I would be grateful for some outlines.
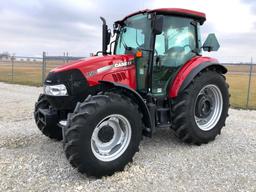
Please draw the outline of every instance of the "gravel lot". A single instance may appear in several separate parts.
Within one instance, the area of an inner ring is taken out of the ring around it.
[[[256,191],[256,111],[230,110],[230,116],[227,121],[227,125],[223,130],[221,136],[218,136],[215,141],[207,145],[197,146],[192,146],[184,144],[177,140],[169,129],[160,130],[152,139],[146,138],[141,142],[140,152],[136,154],[133,163],[127,166],[124,172],[117,173],[112,176],[101,179],[88,178],[80,174],[70,166],[64,155],[61,142],[55,142],[43,136],[39,131],[34,123],[32,114],[35,101],[42,89],[38,88],[0,83],[0,96],[1,100],[0,115],[0,191],[71,191],[183,191]]]

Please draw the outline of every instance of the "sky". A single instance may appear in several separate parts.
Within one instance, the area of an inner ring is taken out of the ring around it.
[[[40,56],[44,50],[49,55],[62,55],[64,51],[74,56],[86,56],[101,49],[101,23],[99,16],[105,17],[111,29],[114,21],[121,19],[130,13],[147,8],[149,9],[166,7],[191,9],[206,13],[207,19],[206,23],[201,27],[203,42],[209,33],[215,33],[221,45],[220,51],[212,53],[204,53],[217,58],[223,62],[244,62],[249,61],[252,57],[256,60],[256,0],[128,0],[124,1],[120,0],[22,0],[0,0],[0,52],[7,51],[13,54],[24,56]]]

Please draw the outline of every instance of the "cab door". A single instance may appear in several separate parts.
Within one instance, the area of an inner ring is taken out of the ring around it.
[[[196,30],[194,25],[192,25],[193,21],[194,20],[186,18],[171,16],[164,16],[163,27],[162,33],[155,36],[155,49],[153,65],[152,72],[152,93],[158,95],[165,95],[168,86],[176,71],[189,60],[196,55],[195,51],[197,46]]]

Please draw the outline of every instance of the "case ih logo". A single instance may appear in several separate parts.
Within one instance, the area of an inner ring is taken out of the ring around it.
[[[122,67],[132,65],[133,61],[132,59],[131,61],[123,62],[121,62],[113,64],[115,66],[113,67],[119,68],[117,67]]]
[[[132,65],[134,60],[130,60],[130,61],[121,62],[115,63],[114,64],[105,66],[100,68],[95,71],[91,71],[86,74],[86,77],[91,77],[97,74],[104,72],[113,68],[116,68],[128,66]]]

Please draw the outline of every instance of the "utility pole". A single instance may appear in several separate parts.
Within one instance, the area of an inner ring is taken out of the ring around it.
[[[45,77],[46,63],[46,52],[43,52],[43,56],[42,67],[42,85],[43,85]]]
[[[65,64],[66,62],[66,52],[64,52],[63,61]]]
[[[253,63],[253,59],[251,56],[251,61],[249,75],[248,89],[247,94],[247,100],[246,107],[248,110],[250,98],[251,82],[252,76]]]
[[[14,61],[15,57],[13,56],[11,57],[12,71],[12,83],[14,79]]]

